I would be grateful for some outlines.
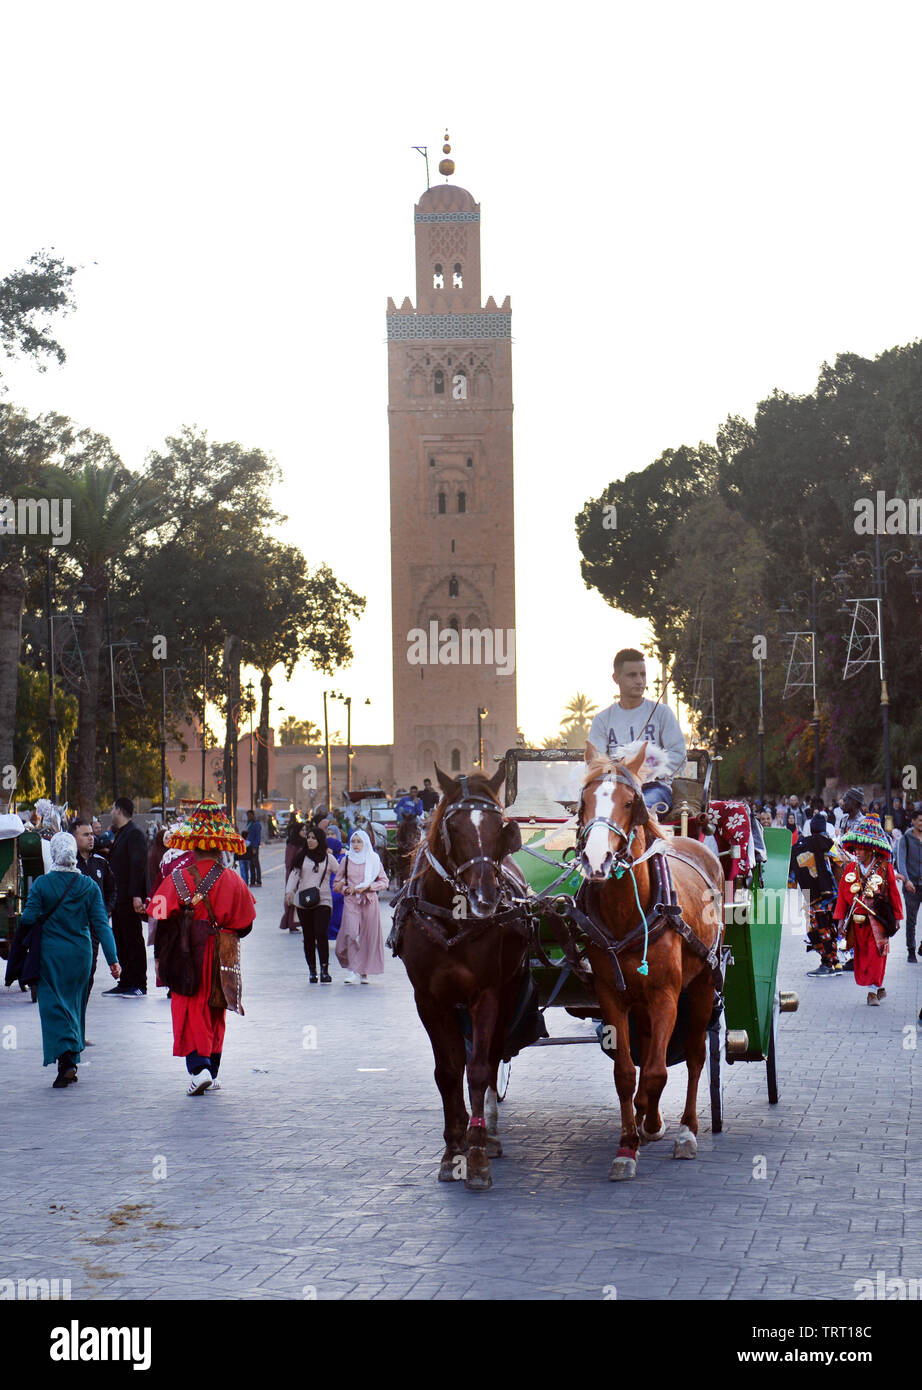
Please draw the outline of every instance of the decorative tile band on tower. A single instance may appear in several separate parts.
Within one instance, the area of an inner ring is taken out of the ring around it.
[[[453,211],[442,213],[416,213],[414,219],[416,223],[459,222],[480,222],[480,212],[462,211]]]
[[[484,313],[480,314],[415,314],[411,315],[391,314],[387,315],[387,336],[389,341],[419,339],[439,340],[472,339],[511,339],[511,313]]]

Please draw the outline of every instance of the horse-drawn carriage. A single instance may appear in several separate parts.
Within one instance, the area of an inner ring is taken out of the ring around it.
[[[16,813],[0,814],[0,958],[7,959],[20,915],[25,905],[31,881],[44,872],[44,867],[40,836],[30,827],[25,827]]]
[[[478,772],[452,778],[435,768],[443,793],[406,884],[395,900],[391,945],[402,958],[414,988],[416,1006],[433,1048],[445,1119],[440,1181],[462,1180],[471,1191],[491,1186],[490,1158],[500,1154],[497,1101],[508,1083],[508,1063],[523,1047],[585,1040],[549,1037],[543,1015],[553,1004],[592,1026],[584,1036],[612,1057],[621,1115],[621,1140],[608,1177],[617,1181],[635,1177],[640,1146],[666,1136],[659,1105],[670,1065],[685,1060],[689,1084],[672,1156],[691,1160],[697,1153],[699,1080],[708,1059],[713,1132],[722,1128],[721,1061],[766,1061],[770,1103],[778,1099],[775,1063],[775,1011],[796,1009],[796,995],[777,996],[775,983],[791,846],[788,831],[770,831],[762,838],[743,803],[709,802],[709,755],[694,752],[673,785],[673,819],[652,813],[646,798],[662,794],[646,781],[646,743],[589,761],[577,750],[511,750],[492,779]],[[471,1115],[463,1100],[466,1074]],[[506,807],[497,798],[505,779]]]
[[[726,888],[723,900],[715,905],[725,921],[720,953],[722,1009],[716,1007],[708,1026],[710,1100],[713,1133],[722,1130],[722,1062],[765,1061],[769,1103],[778,1101],[776,1058],[777,1014],[798,1008],[797,995],[776,992],[776,982],[790,854],[791,833],[783,829],[763,830],[764,850],[752,840],[752,826],[740,824],[745,810],[723,812],[739,803],[718,803],[721,814],[716,816],[709,794],[712,762],[706,750],[693,750],[673,787],[673,810],[659,819],[666,834],[701,838],[714,829]],[[511,750],[507,751],[505,785],[506,815],[518,823],[523,844],[514,857],[538,906],[545,905],[532,936],[531,971],[543,1010],[559,1006],[574,1018],[597,1023],[596,1029],[584,1035],[539,1038],[533,1046],[594,1042],[614,1057],[610,1030],[606,1029],[586,951],[589,938],[583,934],[584,916],[579,906],[585,883],[576,855],[579,831],[574,817],[580,802],[585,766],[582,750]],[[684,1060],[688,1020],[687,1000],[683,992],[666,1052],[667,1066]],[[633,1016],[630,1022],[630,1049],[635,1065],[642,1062],[643,1041]],[[504,1098],[509,1081],[510,1059],[503,1059],[498,1075],[497,1096]],[[737,820],[742,832],[722,840],[719,834]]]

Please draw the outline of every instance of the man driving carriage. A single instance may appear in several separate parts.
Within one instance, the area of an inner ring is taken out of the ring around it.
[[[647,682],[645,659],[642,652],[628,648],[618,652],[614,659],[613,679],[619,690],[619,700],[596,714],[592,723],[586,748],[586,760],[590,761],[593,750],[614,759],[618,751],[646,740],[647,746],[646,769],[655,769],[655,780],[644,782],[643,791],[645,803],[658,817],[668,813],[672,806],[672,780],[681,770],[686,760],[686,745],[676,716],[668,706],[643,698]]]

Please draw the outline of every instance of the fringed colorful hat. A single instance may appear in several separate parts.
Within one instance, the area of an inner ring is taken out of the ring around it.
[[[877,816],[865,815],[854,828],[846,832],[842,838],[842,846],[857,845],[865,845],[891,855],[892,849],[890,841]]]
[[[186,822],[177,830],[170,833],[170,850],[227,851],[241,855],[245,854],[247,846],[243,837],[236,831],[222,808],[212,800],[206,800],[197,804]]]

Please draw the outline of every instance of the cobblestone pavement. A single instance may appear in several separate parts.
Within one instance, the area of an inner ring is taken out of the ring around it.
[[[493,1163],[494,1188],[483,1195],[436,1181],[442,1122],[428,1042],[417,1018],[403,966],[388,955],[386,974],[368,987],[345,987],[335,961],[333,986],[309,986],[299,936],[280,933],[281,846],[266,849],[256,928],[243,945],[246,1018],[230,1015],[221,1092],[188,1099],[183,1062],[172,1057],[169,1006],[161,990],[142,1002],[105,999],[109,975],[101,968],[89,1009],[89,1048],[76,1087],[52,1091],[52,1068],[42,1069],[38,1010],[19,991],[0,990],[3,1203],[0,1278],[69,1278],[73,1298],[567,1299],[728,1298],[852,1300],[861,1277],[921,1277],[922,1160],[909,1141],[922,1116],[915,1045],[922,967],[907,966],[901,934],[890,957],[885,1004],[872,1010],[852,978],[810,980],[801,935],[786,928],[779,984],[800,994],[801,1009],[780,1019],[778,1106],[767,1105],[764,1065],[738,1064],[725,1073],[725,1132],[713,1137],[705,1100],[698,1162],[673,1162],[670,1139],[642,1151],[637,1181],[615,1185],[605,1180],[619,1135],[611,1066],[596,1046],[531,1049],[516,1059],[500,1118],[505,1156]],[[683,1104],[685,1070],[672,1068],[663,1111],[673,1133]],[[551,1032],[584,1028],[555,1009]]]

